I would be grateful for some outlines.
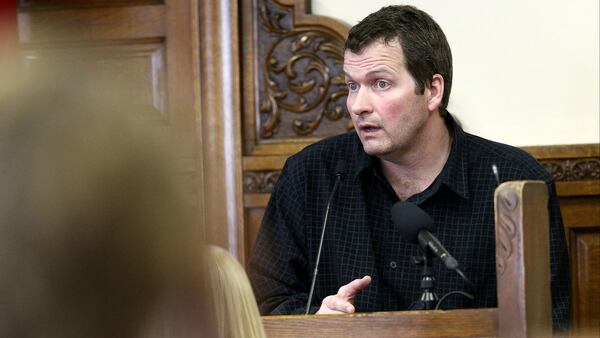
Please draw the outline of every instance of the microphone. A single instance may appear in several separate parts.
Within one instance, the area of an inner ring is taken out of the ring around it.
[[[448,252],[437,238],[433,235],[434,229],[433,221],[427,213],[413,203],[400,201],[394,204],[391,210],[393,224],[400,230],[400,232],[403,238],[412,243],[419,244],[425,250],[429,249],[434,254],[441,259],[445,266],[449,269],[454,270],[458,267],[458,263],[454,257]]]
[[[496,180],[498,187],[500,184],[500,182],[498,168],[496,164],[492,164],[491,168]]]
[[[319,245],[313,276],[310,289],[308,301],[307,302],[305,314],[309,314],[310,306],[312,299],[316,282],[318,271],[323,242],[330,209],[333,199],[341,181],[345,178],[346,168],[346,161],[342,159],[337,161],[334,172],[335,182],[332,190],[329,196],[326,208]]]

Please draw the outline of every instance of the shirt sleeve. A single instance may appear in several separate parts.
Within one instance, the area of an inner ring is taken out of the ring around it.
[[[249,275],[257,300],[261,314],[266,315],[300,314],[304,313],[308,295],[310,274],[306,255],[303,214],[304,185],[301,181],[301,170],[292,170],[287,162],[279,178],[266,210],[251,256],[249,264]]]
[[[549,194],[549,202],[548,202],[550,226],[550,254],[552,309],[553,325],[555,330],[564,331],[569,328],[571,300],[570,271],[569,259],[565,236],[565,230],[563,225],[562,218],[554,182],[550,181],[548,184]]]

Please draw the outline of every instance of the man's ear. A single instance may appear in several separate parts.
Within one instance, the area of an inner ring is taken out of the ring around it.
[[[439,74],[434,74],[427,90],[429,96],[428,99],[428,107],[429,111],[434,111],[438,110],[441,104],[444,92],[444,81],[443,77]]]

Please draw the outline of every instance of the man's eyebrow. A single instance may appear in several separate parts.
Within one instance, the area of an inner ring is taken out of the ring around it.
[[[383,73],[388,74],[392,74],[392,71],[390,70],[386,67],[378,67],[376,68],[371,70],[366,73],[365,76],[367,77],[378,74]],[[346,79],[352,79],[352,76],[348,73],[345,71],[343,71],[344,75]]]

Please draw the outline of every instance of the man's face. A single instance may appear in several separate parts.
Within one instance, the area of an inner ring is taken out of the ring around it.
[[[425,88],[425,95],[415,95],[415,82],[406,69],[402,49],[396,41],[387,44],[376,42],[368,45],[358,55],[346,50],[344,60],[344,71],[349,92],[347,100],[347,107],[366,153],[386,159],[392,160],[405,153],[417,142],[422,141],[425,127],[431,113],[428,108],[427,100],[429,92]]]

